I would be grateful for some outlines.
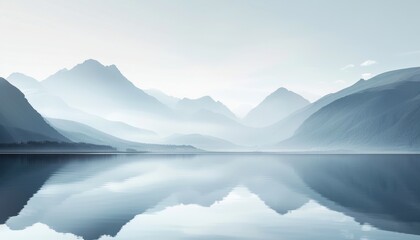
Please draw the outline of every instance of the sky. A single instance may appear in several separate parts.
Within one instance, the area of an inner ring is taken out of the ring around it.
[[[41,80],[63,68],[70,68],[87,59],[95,59],[106,65],[115,64],[128,79],[142,89],[158,89],[172,96],[195,98],[208,95],[224,103],[238,114],[242,115],[279,87],[285,87],[313,101],[322,96],[353,84],[361,78],[367,79],[385,71],[416,66],[420,66],[420,13],[420,0],[356,0],[352,1],[324,0],[296,0],[292,1],[274,0],[157,0],[150,1],[112,0],[36,0],[0,0],[0,76],[5,77],[14,72],[20,72]]]

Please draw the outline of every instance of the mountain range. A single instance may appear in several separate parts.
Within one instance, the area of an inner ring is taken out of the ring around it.
[[[143,90],[137,87],[122,74],[115,65],[106,66],[95,60],[88,60],[68,70],[64,69],[41,81],[19,73],[15,73],[0,81],[1,100],[0,107],[0,143],[10,143],[36,141],[79,142],[94,144],[110,145],[120,150],[147,151],[196,151],[190,145],[206,150],[215,151],[260,150],[334,150],[338,149],[368,151],[373,150],[384,151],[416,150],[420,144],[420,129],[416,124],[420,117],[420,68],[411,68],[392,71],[381,74],[369,80],[361,80],[349,87],[325,96],[317,101],[311,103],[298,94],[281,87],[269,95],[243,118],[239,118],[223,103],[207,96],[194,99],[169,96],[158,90]],[[174,148],[167,145],[179,145]]]

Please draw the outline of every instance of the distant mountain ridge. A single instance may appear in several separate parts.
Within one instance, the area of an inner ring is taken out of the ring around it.
[[[213,133],[220,138],[230,137],[228,140],[239,140],[243,138],[234,135],[243,135],[248,129],[237,122],[236,116],[222,103],[207,96],[199,99],[187,99],[181,100],[173,99],[178,103],[173,107],[167,106],[135,86],[118,71],[114,65],[107,67],[94,60],[88,60],[69,70],[64,69],[41,82],[31,79],[39,89],[38,93],[28,95],[38,108],[49,117],[77,121],[118,137],[133,141],[157,143],[158,135],[149,135],[136,139],[136,131],[132,131],[133,134],[119,134],[114,123],[121,123],[128,124],[136,128],[149,129],[162,136],[166,136],[177,132],[203,134]],[[156,105],[140,100],[140,95],[152,100]],[[19,81],[18,77],[10,76],[11,80]],[[21,75],[20,80],[26,81],[29,79]],[[104,120],[114,122],[111,124],[105,124]],[[60,100],[55,100],[57,95]]]
[[[146,112],[160,115],[170,113],[169,108],[154,98],[135,86],[135,85],[122,75],[115,65],[105,66],[95,60],[90,59],[76,66],[69,70],[62,70],[42,81],[43,86],[53,93],[59,96],[67,103],[71,106],[87,112],[102,116],[123,110]]]
[[[245,124],[256,127],[261,127],[268,126],[277,122],[288,116],[292,113],[310,104],[310,102],[301,96],[295,93],[284,88],[279,88],[268,96],[259,104],[248,113],[243,120]]]
[[[155,89],[149,89],[144,91],[146,92],[146,93],[154,97],[162,103],[170,107],[171,108],[175,108],[176,104],[182,99],[168,95],[159,90]]]
[[[223,115],[232,119],[236,119],[236,117],[234,113],[227,107],[222,103],[220,101],[216,101],[212,98],[209,96],[205,96],[200,98],[194,99],[184,98],[178,101],[176,105],[175,104],[175,109],[179,112],[185,114],[193,114],[203,110],[211,111],[211,112]]]
[[[38,92],[44,90],[41,83],[37,80],[36,79],[21,73],[15,72],[11,74],[5,79],[8,81],[12,84],[19,89],[26,89],[24,90],[20,90],[25,94],[26,91],[27,92],[32,93],[33,91]]]
[[[42,83],[35,79],[31,77],[21,73],[12,73],[6,80],[16,87],[23,93],[29,102],[35,109],[42,114],[52,114],[53,111],[57,109],[61,109],[69,111],[70,107],[59,97],[50,93],[43,85]]]

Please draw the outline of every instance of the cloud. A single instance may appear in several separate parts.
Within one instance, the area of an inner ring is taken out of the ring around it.
[[[352,68],[356,67],[355,66],[354,64],[349,64],[341,68],[341,70],[346,70]]]
[[[365,67],[366,66],[370,66],[378,63],[374,60],[367,60],[365,61],[359,65]]]
[[[346,82],[344,80],[340,79],[338,80],[336,80],[335,83],[338,84],[343,84]]]
[[[362,78],[366,80],[371,78],[373,75],[372,73],[363,73],[361,76]]]

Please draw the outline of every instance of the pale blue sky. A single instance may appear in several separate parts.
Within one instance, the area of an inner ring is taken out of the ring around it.
[[[69,68],[89,58],[94,58],[105,64],[116,64],[127,77],[141,88],[156,88],[175,96],[199,97],[206,94],[222,101],[239,113],[243,113],[269,93],[282,86],[297,92],[311,100],[354,83],[363,75],[367,77],[389,70],[420,65],[420,0],[362,0],[356,1],[322,0],[291,1],[203,0],[132,1],[80,0],[18,0],[10,1],[0,0],[0,75],[6,77],[13,72],[20,72],[42,79],[64,67]]]

